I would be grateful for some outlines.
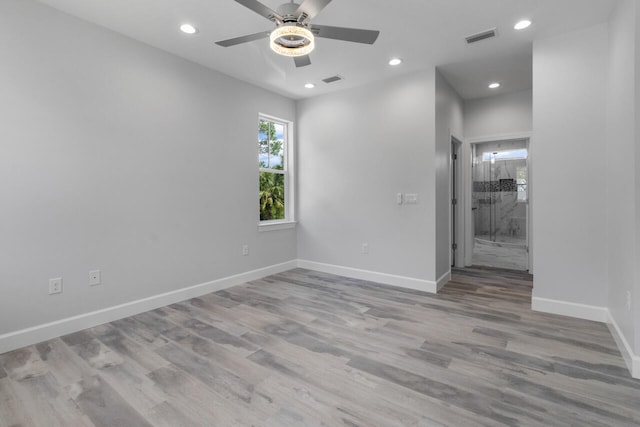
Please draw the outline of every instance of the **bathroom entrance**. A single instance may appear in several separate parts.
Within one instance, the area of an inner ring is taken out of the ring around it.
[[[528,216],[529,169],[528,164],[528,139],[488,142],[472,144],[472,220],[474,233],[473,244],[473,264],[524,271],[528,270]]]

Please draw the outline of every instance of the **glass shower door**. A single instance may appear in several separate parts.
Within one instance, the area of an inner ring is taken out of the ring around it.
[[[491,142],[473,145],[473,194],[472,198],[474,217],[474,263],[479,260],[482,265],[487,265],[491,259],[495,261],[492,266],[525,270],[528,266],[527,245],[527,153],[527,140]]]

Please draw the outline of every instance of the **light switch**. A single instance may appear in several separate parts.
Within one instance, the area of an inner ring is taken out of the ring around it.
[[[414,193],[408,193],[404,195],[405,203],[408,204],[417,204],[418,202],[418,194]]]

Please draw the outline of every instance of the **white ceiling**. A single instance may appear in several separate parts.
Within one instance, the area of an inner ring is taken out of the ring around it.
[[[339,90],[406,73],[437,66],[464,99],[469,99],[531,88],[531,61],[532,41],[605,22],[616,0],[333,0],[312,22],[319,24],[381,30],[380,36],[374,46],[317,38],[311,66],[296,69],[292,60],[273,53],[265,39],[227,48],[216,46],[214,41],[272,29],[271,22],[232,0],[39,0],[50,6],[205,66],[295,99],[299,99]],[[470,45],[466,44],[464,37],[497,26],[499,37]],[[513,23],[522,18],[530,18],[534,23],[529,29],[519,32],[513,30]],[[198,34],[189,36],[180,32],[178,27],[187,21],[199,29]],[[404,58],[403,64],[394,68],[387,65],[388,59],[396,56]],[[345,80],[326,85],[321,79],[340,74]],[[504,85],[497,91],[490,91],[486,85],[495,79]],[[284,0],[261,0],[274,10]],[[316,88],[310,90],[303,87],[306,82],[315,82]]]

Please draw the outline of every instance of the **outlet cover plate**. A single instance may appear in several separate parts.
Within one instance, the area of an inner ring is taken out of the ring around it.
[[[57,294],[62,292],[62,279],[63,278],[59,277],[57,278],[53,278],[49,279],[49,294]]]
[[[101,274],[100,270],[92,270],[91,272],[90,270],[88,277],[88,281],[90,286],[100,285],[101,283]]]

